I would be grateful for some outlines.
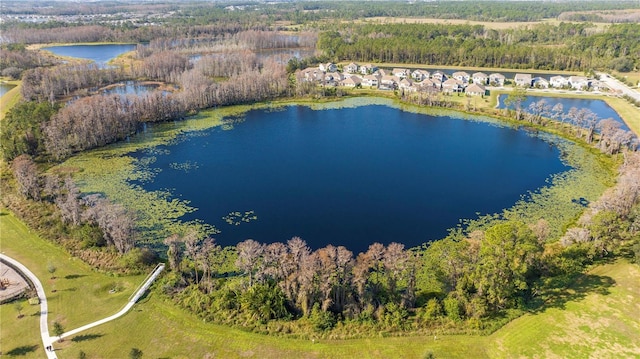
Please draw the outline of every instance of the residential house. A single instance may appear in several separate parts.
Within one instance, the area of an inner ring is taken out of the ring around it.
[[[589,88],[590,82],[588,78],[583,76],[570,76],[568,80],[572,88],[579,90],[585,90]]]
[[[300,71],[298,76],[301,80],[311,82],[322,81],[324,77],[324,72],[323,72],[316,68],[307,68],[305,69]]]
[[[472,80],[474,84],[485,85],[487,84],[489,80],[489,76],[486,74],[482,72],[477,72],[472,74]]]
[[[377,67],[371,64],[367,64],[360,66],[359,70],[361,74],[365,75],[370,74],[376,71],[377,69]]]
[[[493,73],[489,75],[489,84],[491,84],[493,86],[497,86],[501,87],[504,86],[505,80],[506,79],[504,75],[499,73]]]
[[[450,78],[442,83],[442,90],[445,92],[461,92],[463,91],[466,84],[462,81],[458,79],[454,78]]]
[[[385,75],[380,78],[379,82],[379,86],[382,88],[389,89],[393,89],[396,87],[397,81],[397,77],[390,75]]]
[[[391,73],[400,79],[404,79],[410,76],[411,72],[409,69],[398,68],[394,68]]]
[[[432,79],[435,79],[439,81],[439,82],[443,82],[447,80],[448,79],[447,75],[440,71],[436,71],[431,75]]]
[[[378,75],[382,77],[386,76],[390,76],[393,74],[388,70],[383,69],[380,69],[376,70],[376,72]]]
[[[468,84],[471,77],[467,72],[463,71],[457,71],[459,72],[454,72],[452,75],[452,77],[461,81],[466,84]]]
[[[426,79],[421,82],[416,83],[414,87],[419,91],[423,92],[432,93],[436,93],[440,92],[441,88],[441,83],[434,79]]]
[[[344,79],[344,76],[339,72],[329,72],[324,75],[324,80],[327,84],[331,84],[335,85]]]
[[[330,62],[325,64],[324,63],[320,64],[319,67],[320,70],[326,72],[336,72],[337,70],[337,66],[333,63]]]
[[[550,84],[549,81],[542,77],[536,77],[532,78],[532,86],[538,88],[549,88]]]
[[[483,85],[475,83],[470,85],[465,89],[465,93],[470,95],[473,96],[484,96],[486,92],[486,88]]]
[[[413,92],[417,90],[413,85],[413,81],[407,78],[403,78],[405,79],[400,80],[398,86],[399,88],[404,90],[407,91]]]
[[[434,82],[438,80],[432,80],[427,78],[416,84],[416,86],[420,87],[421,88],[436,88],[436,83]],[[439,85],[438,88],[439,90]]]
[[[437,79],[433,78],[429,80],[433,83],[433,87],[434,87],[439,90],[442,89],[442,81],[441,81]]]
[[[567,87],[569,84],[569,79],[563,76],[557,75],[558,76],[553,76],[551,77],[549,82],[552,87],[556,88],[560,88]]]
[[[358,73],[359,69],[359,66],[356,64],[352,62],[347,65],[343,67],[343,71],[347,73],[353,74]]]
[[[430,77],[430,73],[428,71],[420,69],[419,69],[412,71],[411,76],[412,78],[417,81],[422,81],[429,78]]]
[[[531,87],[532,83],[532,75],[530,74],[516,74],[514,78],[514,81],[516,86],[525,87]]]
[[[361,80],[359,77],[355,76],[350,76],[344,79],[345,80],[340,81],[340,86],[356,88],[354,87],[361,85]]]
[[[363,77],[362,84],[367,86],[376,87],[376,89],[379,85],[379,80],[380,80],[379,76],[372,74],[370,74]]]

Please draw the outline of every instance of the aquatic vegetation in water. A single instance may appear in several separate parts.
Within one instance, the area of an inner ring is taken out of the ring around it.
[[[199,169],[199,165],[195,162],[189,161],[187,161],[182,163],[178,163],[174,162],[169,164],[169,167],[175,170],[182,171],[186,173],[188,173],[193,170]]]
[[[253,210],[243,212],[238,211],[234,212],[231,212],[227,215],[221,218],[228,224],[237,226],[243,223],[248,223],[258,219]]]
[[[224,119],[223,122],[222,127],[221,125],[222,130],[231,130],[233,129],[235,124],[239,124],[245,121],[245,118],[242,116],[238,116],[236,117],[232,117]]]
[[[151,147],[153,148],[148,148],[143,151],[144,153],[150,155],[150,156],[165,155],[169,155],[171,150],[158,148],[156,147]]]

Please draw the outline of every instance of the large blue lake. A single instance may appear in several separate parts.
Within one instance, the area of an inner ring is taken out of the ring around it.
[[[286,241],[293,236],[300,236],[316,249],[328,244],[343,245],[354,251],[363,251],[373,242],[389,243],[395,241],[410,247],[444,237],[448,229],[456,226],[460,219],[475,218],[479,214],[494,213],[511,206],[528,192],[545,185],[551,175],[568,169],[559,158],[559,149],[525,131],[475,121],[413,113],[382,105],[367,105],[355,108],[315,110],[302,106],[289,106],[280,111],[253,110],[230,130],[219,127],[195,133],[188,133],[173,144],[132,154],[137,158],[155,157],[151,170],[158,172],[153,181],[140,183],[147,190],[170,189],[174,196],[188,201],[199,210],[185,216],[183,220],[199,219],[216,226],[222,232],[214,237],[223,245],[230,245],[249,238],[262,242]]]
[[[60,56],[65,56],[92,60],[101,66],[107,65],[106,63],[120,55],[127,52],[132,51],[138,46],[134,44],[101,44],[99,45],[79,45],[57,46],[44,47],[43,50],[46,50]]]

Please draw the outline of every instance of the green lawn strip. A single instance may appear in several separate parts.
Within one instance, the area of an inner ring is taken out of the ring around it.
[[[488,350],[495,358],[533,357],[546,358],[585,358],[589,357],[606,358],[625,358],[640,357],[640,321],[640,267],[619,259],[617,262],[596,267],[561,293],[569,300],[552,305],[540,313],[528,314],[513,321],[489,337],[491,341]]]
[[[114,314],[124,306],[133,292],[142,282],[146,275],[130,276],[118,276],[97,272],[80,260],[71,256],[61,248],[40,238],[29,230],[23,223],[7,211],[3,210],[0,216],[0,225],[1,231],[0,246],[3,253],[20,261],[32,271],[41,281],[46,291],[49,307],[49,317],[50,329],[53,322],[57,320],[62,324],[65,330],[70,330]],[[48,269],[50,265],[55,266],[54,279]],[[33,334],[39,338],[38,330]]]
[[[615,97],[605,97],[604,101],[612,107],[624,121],[627,125],[636,135],[640,137],[640,109],[636,107],[627,101],[623,99]]]
[[[0,120],[4,119],[9,110],[20,100],[21,96],[21,81],[4,81],[4,83],[9,84],[16,85],[16,86],[4,94],[0,99]]]
[[[18,301],[22,306],[21,312],[24,316],[18,319],[18,312],[15,307],[16,301],[0,305],[0,353],[9,357],[32,358],[44,358],[45,354],[40,335],[40,325],[39,321],[40,305],[30,305],[25,298]],[[4,226],[2,230],[4,233]]]
[[[228,358],[384,358],[421,358],[426,352],[433,352],[437,357],[458,358],[467,358],[471,353],[476,358],[486,357],[483,351],[485,338],[477,336],[438,336],[436,340],[431,336],[376,338],[345,340],[326,340],[292,339],[251,333],[232,328],[206,323],[197,317],[163,301],[156,293],[152,293],[128,315],[87,332],[88,340],[62,344],[63,351],[68,351],[71,357],[75,357],[82,349],[90,358],[97,353],[106,358],[125,357],[133,347],[141,349],[146,357],[197,358],[213,357]]]

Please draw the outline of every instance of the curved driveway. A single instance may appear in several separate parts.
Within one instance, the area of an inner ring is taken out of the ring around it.
[[[40,303],[40,330],[44,349],[45,348],[52,345],[52,339],[49,335],[48,324],[48,305],[44,289],[38,278],[26,267],[14,259],[3,254],[0,254],[0,258],[6,262],[9,263],[16,268],[32,282],[35,287]],[[45,349],[46,354],[48,359],[58,359],[54,351],[49,351]]]

